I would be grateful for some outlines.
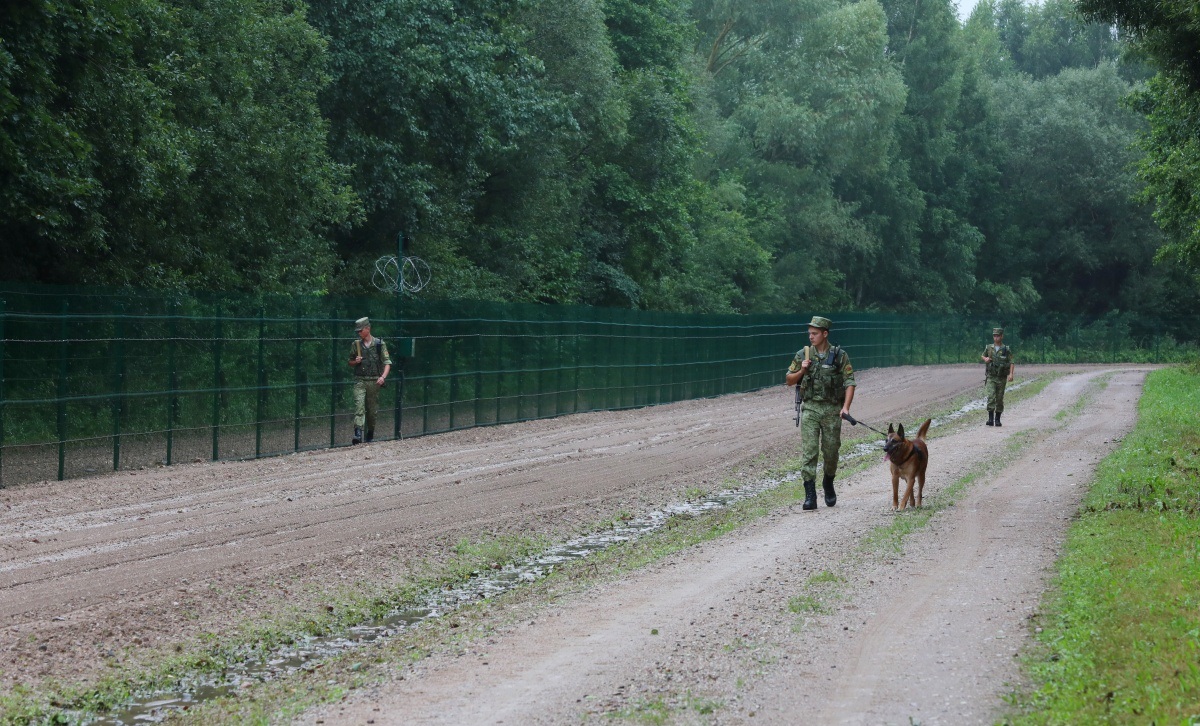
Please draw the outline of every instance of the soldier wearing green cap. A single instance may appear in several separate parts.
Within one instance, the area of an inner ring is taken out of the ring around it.
[[[355,429],[352,444],[373,441],[378,407],[378,391],[384,386],[392,364],[386,344],[380,339],[372,336],[370,318],[364,317],[356,320],[355,327],[358,337],[351,345],[349,364],[354,370]]]
[[[830,319],[815,315],[808,326],[809,345],[797,352],[786,373],[785,381],[788,386],[800,385],[803,399],[801,418],[802,452],[803,459],[801,472],[805,491],[804,510],[812,510],[817,508],[815,485],[816,470],[819,454],[823,459],[823,486],[825,502],[830,508],[836,504],[836,494],[833,486],[839,458],[841,431],[841,414],[848,414],[856,386],[853,369],[846,351],[829,343]]]
[[[982,361],[986,365],[985,382],[987,397],[988,426],[1001,426],[1001,415],[1004,409],[1004,395],[1007,382],[1013,382],[1015,371],[1013,353],[1009,347],[1003,343],[1004,331],[1002,327],[995,327],[992,332],[993,342],[986,346],[981,356]]]

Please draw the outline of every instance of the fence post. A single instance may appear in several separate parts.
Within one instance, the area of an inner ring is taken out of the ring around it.
[[[533,310],[526,309],[523,314],[526,319],[525,329],[530,336],[526,339],[532,359],[533,370],[531,376],[533,383],[533,393],[534,413],[532,418],[541,419],[543,415],[544,398],[543,394],[546,362],[544,328],[537,324],[540,320],[534,320]]]
[[[483,391],[482,357],[483,338],[478,330],[474,333],[475,351],[475,378],[474,425],[479,427],[481,418]]]
[[[330,371],[329,388],[330,448],[336,445],[336,383],[338,367],[338,339],[337,335],[338,325],[336,311],[334,311],[330,323]]]
[[[168,318],[168,386],[167,417],[167,436],[166,465],[171,466],[173,458],[173,431],[177,401],[177,379],[176,360],[177,338],[177,314],[178,302],[172,302],[169,309]]]
[[[404,381],[404,362],[403,357],[397,354],[394,358],[392,367],[393,375],[396,379],[395,394],[395,404],[393,420],[394,431],[393,440],[400,440],[402,428]],[[401,319],[401,296],[404,290],[400,289],[397,293],[394,304],[395,331],[392,339],[397,342],[393,349],[398,353],[400,349],[398,344],[403,336],[403,327]]]
[[[580,328],[580,324],[579,320],[573,320],[570,324],[570,329],[572,333],[573,346],[572,344],[574,366],[573,367],[573,407],[572,412],[577,414],[580,410],[580,363],[582,359],[582,352],[579,333]]]
[[[399,441],[402,437],[403,429],[403,406],[405,387],[405,367],[402,361],[399,365],[399,369],[397,373],[396,406],[396,413],[394,427],[394,438]]]
[[[125,334],[124,320],[126,311],[124,304],[118,305],[115,335],[114,368],[114,384],[112,400],[113,434],[113,471],[120,471],[120,461],[121,421],[125,407],[124,395],[125,385],[125,356],[124,352]]]
[[[57,386],[57,430],[59,442],[58,473],[58,481],[64,480],[65,469],[66,417],[67,363],[67,319],[69,304],[66,298],[62,303],[60,322],[59,351],[59,370]]]
[[[447,430],[455,430],[457,402],[459,397],[459,384],[458,361],[460,345],[460,340],[456,330],[454,335],[447,340],[447,346],[449,350],[450,362],[450,374],[448,396],[449,401],[447,425]]]
[[[294,308],[295,321],[294,334],[294,431],[294,451],[300,451],[300,428],[302,375],[301,356],[302,351],[301,344],[301,311],[299,302],[297,301]]]
[[[500,323],[502,334],[494,337],[495,353],[494,357],[496,373],[495,378],[495,414],[494,423],[498,424],[503,422],[502,403],[503,393],[510,378],[507,374],[504,355],[505,347],[505,341],[508,336],[508,331],[504,325],[510,321],[506,319]]]
[[[223,310],[218,302],[215,321],[214,339],[213,343],[214,347],[213,358],[214,362],[212,402],[212,428],[211,432],[212,444],[212,460],[217,461],[219,456],[220,405],[222,394],[222,374],[223,328]]]
[[[260,306],[259,317],[259,325],[257,371],[256,424],[256,437],[255,458],[261,457],[261,446],[264,402],[265,356],[265,308]]]

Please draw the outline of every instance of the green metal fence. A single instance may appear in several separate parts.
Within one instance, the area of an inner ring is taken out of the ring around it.
[[[401,340],[412,340],[413,356],[394,356],[395,371],[381,397],[377,438],[397,438],[588,411],[624,409],[777,386],[793,353],[806,342],[806,318],[790,315],[691,315],[568,306],[315,297],[163,296],[70,288],[0,285],[0,486],[177,463],[259,457],[349,444],[353,410],[349,357],[355,317],[371,315],[374,332],[398,352]],[[1176,361],[1195,352],[1194,344],[1177,342],[1166,323],[1127,319],[1002,321],[955,317],[918,317],[835,313],[832,340],[848,349],[857,368],[976,362],[993,324],[1004,322],[1019,362]]]

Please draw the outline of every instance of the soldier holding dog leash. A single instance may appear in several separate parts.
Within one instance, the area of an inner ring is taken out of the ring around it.
[[[787,386],[799,385],[799,420],[802,436],[802,464],[801,473],[805,490],[804,510],[817,509],[815,485],[816,467],[819,455],[823,458],[823,486],[825,502],[830,508],[836,504],[836,494],[833,486],[839,459],[842,416],[848,416],[856,384],[848,354],[842,349],[829,343],[830,319],[815,315],[807,327],[810,345],[797,352],[785,376]]]
[[[367,316],[356,320],[356,330],[358,337],[352,344],[349,360],[349,364],[354,370],[355,429],[351,444],[373,441],[378,407],[378,392],[386,383],[392,364],[386,344],[380,339],[372,336],[370,320]]]

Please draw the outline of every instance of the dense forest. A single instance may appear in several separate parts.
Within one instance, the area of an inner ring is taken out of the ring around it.
[[[425,296],[710,312],[776,312],[848,309],[938,313],[1099,315],[1113,310],[1183,316],[1200,312],[1198,301],[1200,87],[1195,10],[1180,2],[983,0],[963,23],[947,0],[233,0],[23,0],[0,8],[0,280],[164,289],[358,294],[368,291],[376,258],[396,252],[400,238],[435,271]]]

